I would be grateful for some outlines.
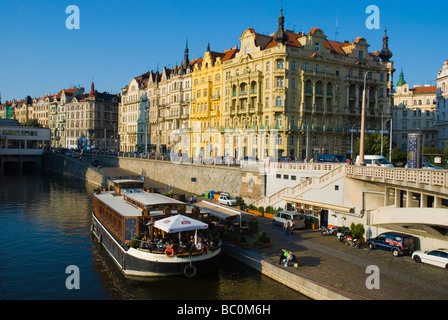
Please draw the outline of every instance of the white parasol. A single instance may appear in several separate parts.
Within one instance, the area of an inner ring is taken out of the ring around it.
[[[170,217],[157,220],[154,224],[155,227],[164,231],[164,232],[171,233],[200,229],[204,229],[209,228],[207,224],[189,217],[178,214]]]

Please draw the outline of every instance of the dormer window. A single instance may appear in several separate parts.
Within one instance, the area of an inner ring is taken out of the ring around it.
[[[358,56],[359,60],[362,60],[363,58],[363,51],[361,50],[358,51]]]
[[[246,54],[250,54],[250,46],[246,46],[245,48],[245,52]]]
[[[316,51],[316,52],[320,50],[320,46],[319,42],[315,42],[315,46],[314,51]]]

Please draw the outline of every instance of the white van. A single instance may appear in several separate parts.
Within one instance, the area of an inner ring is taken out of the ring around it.
[[[286,211],[280,211],[274,216],[272,221],[273,225],[278,225],[283,226],[286,220],[291,220],[293,223],[293,229],[303,229],[305,226],[305,218],[304,214],[296,212]]]
[[[374,166],[391,167],[395,167],[390,163],[389,163],[385,157],[380,155],[364,155],[364,162],[366,166]],[[359,161],[359,154],[356,159],[356,162],[358,165]]]

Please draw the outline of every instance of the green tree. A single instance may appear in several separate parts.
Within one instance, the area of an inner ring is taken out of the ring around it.
[[[34,119],[36,118],[32,119],[29,119],[21,124],[23,125],[21,126],[30,127],[41,128],[42,126],[38,121],[38,119]]]
[[[381,134],[379,133],[370,133],[365,135],[364,152],[365,155],[381,155]],[[387,135],[383,135],[383,155],[387,155],[389,152],[389,139]],[[360,140],[358,140],[355,144],[354,148],[354,152],[359,155],[360,149]]]
[[[392,150],[392,159],[391,163],[394,164],[403,163],[404,166],[407,162],[407,151],[402,150],[400,147],[398,147]]]

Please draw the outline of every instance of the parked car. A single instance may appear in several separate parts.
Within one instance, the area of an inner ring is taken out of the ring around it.
[[[400,233],[396,232],[387,232],[381,234],[374,238],[366,239],[367,246],[371,249],[383,249],[381,250],[391,251],[394,256],[400,256],[405,254],[409,254],[414,251],[415,243],[414,238],[410,235]]]
[[[341,155],[334,155],[324,154],[322,155],[318,155],[317,160],[318,163],[341,163],[345,164],[347,162],[347,158],[345,156]]]
[[[286,156],[278,158],[278,162],[290,162],[295,161],[295,158],[290,156]]]
[[[395,167],[390,163],[389,163],[385,157],[380,155],[364,155],[364,162],[366,166],[372,166],[391,167]],[[357,156],[356,161],[356,163],[359,163],[359,156]]]
[[[94,160],[91,161],[91,165],[95,167],[98,167],[100,165],[99,161],[94,159]]]
[[[286,220],[291,220],[293,223],[293,229],[301,229],[305,227],[305,215],[301,213],[288,211],[280,211],[274,216],[272,221],[273,225],[278,225],[283,226]]]
[[[412,257],[413,260],[418,263],[425,263],[444,268],[448,270],[448,250],[446,249],[438,249],[434,250],[422,251],[417,251],[413,252]]]
[[[220,195],[218,198],[218,203],[233,206],[235,206],[237,202],[236,199],[233,199],[229,197],[224,195]]]
[[[432,164],[427,162],[423,162],[422,167],[424,169],[439,169],[439,170],[443,168],[435,166]]]

